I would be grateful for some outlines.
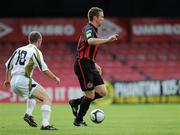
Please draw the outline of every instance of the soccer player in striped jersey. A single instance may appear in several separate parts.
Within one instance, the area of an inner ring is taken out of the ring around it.
[[[60,79],[53,73],[48,69],[48,67],[43,58],[42,52],[38,49],[41,47],[42,39],[42,34],[37,31],[33,31],[28,35],[29,43],[29,44],[19,48],[15,50],[11,57],[9,59],[6,63],[6,78],[4,83],[6,86],[10,86],[14,93],[23,98],[28,99],[27,104],[27,111],[24,117],[24,119],[29,125],[33,127],[37,127],[37,125],[32,116],[32,112],[35,105],[35,100],[31,99],[35,99],[42,102],[41,110],[42,114],[42,123],[41,130],[56,130],[58,129],[49,124],[50,117],[51,113],[51,104],[52,100],[45,89],[32,78],[34,68],[37,67],[46,75],[52,79],[58,84],[60,83]]]
[[[76,75],[77,75],[81,88],[85,95],[82,97],[77,99],[73,99],[69,101],[69,103],[72,109],[72,111],[76,118],[75,119],[73,123],[76,126],[87,126],[86,122],[82,119],[86,114],[87,110],[88,110],[90,105],[93,100],[100,98],[107,95],[107,91],[103,80],[101,76],[102,73],[101,68],[95,61],[96,59],[96,55],[98,51],[99,46],[100,46],[104,44],[112,42],[117,40],[117,34],[115,34],[107,38],[99,38],[97,35],[98,29],[101,25],[104,19],[104,15],[103,10],[97,7],[92,7],[88,12],[88,16],[89,24],[85,25],[80,36],[77,48],[77,54],[74,66],[74,70]]]

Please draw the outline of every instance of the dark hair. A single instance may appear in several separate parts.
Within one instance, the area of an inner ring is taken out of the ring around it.
[[[98,17],[99,16],[99,12],[103,12],[103,9],[96,7],[91,7],[93,8],[89,9],[88,14],[88,20],[91,21],[92,21],[94,16]]]
[[[37,31],[33,31],[29,34],[28,38],[30,43],[34,43],[38,41],[38,39],[42,38],[41,33]]]

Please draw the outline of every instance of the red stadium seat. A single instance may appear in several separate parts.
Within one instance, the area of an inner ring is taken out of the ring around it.
[[[136,43],[121,43],[119,44],[115,44],[101,47],[97,56],[97,63],[102,67],[103,71],[103,78],[107,80],[144,80],[148,75],[153,79],[180,79],[180,43],[140,43],[142,44]],[[49,66],[49,68],[62,78],[64,84],[78,83],[78,82],[73,70],[73,65],[75,57],[75,49],[73,52],[71,46],[61,42],[57,43],[50,42],[45,44],[42,49],[44,56],[45,60]],[[18,47],[19,47],[18,43],[7,43],[5,44],[0,44],[0,75],[3,76],[5,68],[4,64],[10,56],[13,51]],[[39,79],[37,75],[41,72],[37,72],[34,76],[42,83],[47,84],[47,81]],[[52,83],[52,81],[49,82]]]

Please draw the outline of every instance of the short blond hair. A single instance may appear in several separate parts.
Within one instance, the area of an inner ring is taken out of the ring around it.
[[[28,38],[28,39],[30,43],[34,43],[38,41],[38,39],[41,39],[42,37],[41,33],[37,31],[33,31],[29,33]]]

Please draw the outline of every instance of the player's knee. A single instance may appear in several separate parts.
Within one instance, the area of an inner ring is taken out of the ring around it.
[[[95,93],[93,92],[85,92],[85,96],[90,99],[94,99],[95,97]]]
[[[109,93],[107,92],[106,88],[105,88],[101,90],[99,94],[104,97],[105,96]]]
[[[99,95],[103,97],[107,95],[108,93],[106,88],[105,85],[100,85],[102,86],[97,86],[95,89],[98,94],[99,92]]]
[[[106,96],[108,94],[107,90],[103,90],[105,91],[102,91],[101,96]]]
[[[47,104],[51,105],[52,103],[52,98],[50,96],[46,96],[46,98],[45,96],[43,101],[46,105]]]

